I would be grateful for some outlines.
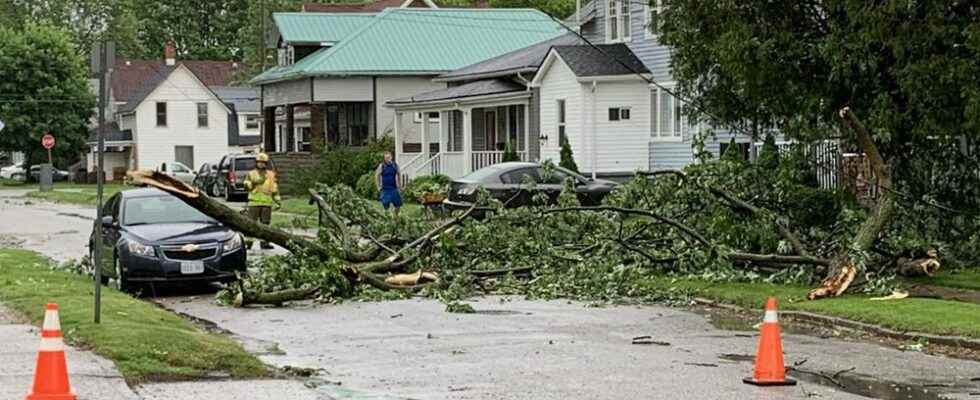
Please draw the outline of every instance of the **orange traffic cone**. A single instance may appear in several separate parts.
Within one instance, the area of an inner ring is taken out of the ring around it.
[[[776,308],[776,299],[770,297],[767,301],[764,319],[761,329],[761,334],[756,358],[754,376],[742,380],[746,383],[761,386],[772,386],[795,385],[796,381],[786,377],[786,370],[784,364],[780,330]]]
[[[76,400],[76,396],[71,390],[68,378],[68,373],[63,341],[60,328],[60,322],[58,314],[58,306],[53,303],[48,303],[46,308],[42,331],[42,336],[32,391],[25,400]]]

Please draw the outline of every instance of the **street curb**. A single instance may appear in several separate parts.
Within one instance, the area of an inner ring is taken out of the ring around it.
[[[931,344],[938,344],[946,346],[966,348],[973,350],[980,350],[980,340],[961,336],[948,336],[917,332],[906,332],[898,331],[878,325],[803,311],[779,311],[780,317],[786,317],[804,322],[819,324],[826,324],[894,339],[910,341],[921,339],[926,339]],[[700,297],[694,297],[694,302],[703,305],[741,312],[749,312],[753,310]]]

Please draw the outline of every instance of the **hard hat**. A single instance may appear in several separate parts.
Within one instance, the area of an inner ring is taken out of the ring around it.
[[[259,153],[256,158],[256,161],[259,162],[268,162],[269,160],[269,156],[265,153]]]

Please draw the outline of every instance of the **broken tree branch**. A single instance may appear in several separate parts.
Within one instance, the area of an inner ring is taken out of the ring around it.
[[[616,212],[621,214],[645,216],[674,227],[684,233],[688,237],[693,238],[702,245],[708,246],[712,245],[704,236],[691,228],[675,220],[647,210],[625,208],[621,207],[607,206],[579,206],[575,207],[569,207],[549,209],[544,211],[545,214],[580,211],[591,211],[595,212],[604,211]]]

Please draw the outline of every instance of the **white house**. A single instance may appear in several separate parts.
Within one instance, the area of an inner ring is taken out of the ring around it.
[[[107,180],[118,179],[128,170],[141,169],[157,169],[177,162],[195,170],[204,162],[215,163],[225,154],[257,147],[260,143],[258,95],[254,88],[227,87],[238,65],[231,62],[207,61],[176,61],[172,46],[167,45],[165,60],[119,60],[110,77],[112,102],[106,136],[105,168]],[[88,156],[88,170],[95,170],[95,129],[89,140],[92,149]]]
[[[651,107],[650,89],[646,82],[650,73],[640,60],[623,44],[611,44],[594,47],[587,45],[553,46],[531,84],[540,89],[540,123],[541,159],[558,162],[561,142],[568,139],[578,168],[594,176],[628,175],[638,170],[646,170],[649,165],[650,126],[652,121],[660,121],[657,110]]]

